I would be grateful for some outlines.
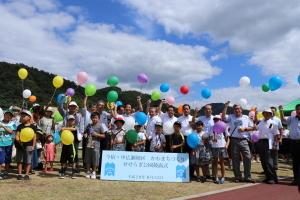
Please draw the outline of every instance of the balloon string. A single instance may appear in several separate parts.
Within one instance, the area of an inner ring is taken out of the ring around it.
[[[50,100],[50,104],[51,103],[55,95],[57,88],[55,88],[55,89],[52,96]]]
[[[23,109],[25,104],[25,100],[23,96],[24,86],[24,81],[22,78],[21,82],[22,92],[21,91],[22,99],[22,109]]]

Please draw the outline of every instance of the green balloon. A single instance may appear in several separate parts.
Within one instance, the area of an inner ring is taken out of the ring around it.
[[[268,85],[269,84],[264,84],[262,85],[262,89],[264,92],[268,92],[270,89]]]
[[[116,86],[119,82],[119,78],[116,76],[110,76],[107,81],[107,85],[112,86]]]
[[[54,111],[53,119],[54,117],[54,121],[55,123],[63,121],[63,117],[61,115],[57,110],[55,113]]]
[[[125,137],[127,141],[129,144],[133,144],[137,142],[137,139],[138,135],[136,131],[134,130],[130,130],[126,132]]]
[[[115,102],[118,98],[118,93],[116,91],[112,90],[108,92],[107,97],[108,102]]]
[[[151,95],[151,99],[154,101],[155,101],[159,100],[161,95],[160,92],[156,91],[153,91]]]
[[[86,84],[85,91],[86,96],[91,96],[95,95],[96,91],[97,90],[95,85],[91,84],[88,84],[87,86]]]

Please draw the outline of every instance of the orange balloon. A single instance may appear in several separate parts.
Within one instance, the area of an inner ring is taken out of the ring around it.
[[[36,100],[37,99],[36,96],[32,95],[29,97],[29,102],[34,103]]]
[[[178,113],[181,114],[183,113],[183,105],[179,105],[178,108]]]

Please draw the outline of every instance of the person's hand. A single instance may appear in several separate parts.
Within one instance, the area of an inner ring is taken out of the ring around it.
[[[167,102],[167,100],[165,99],[163,99],[161,100],[163,104],[166,104]]]
[[[136,98],[139,103],[141,101],[141,97],[140,96],[136,96],[138,97]]]
[[[172,145],[171,148],[172,150],[176,149],[176,145]]]
[[[230,103],[230,101],[227,101],[225,104],[226,107],[228,107]]]
[[[150,98],[147,102],[148,105],[150,105],[152,101],[151,100]]]
[[[238,129],[239,134],[240,133],[245,132],[245,128],[241,128],[243,127],[239,128]]]
[[[198,113],[200,109],[197,107],[195,109],[195,113]]]

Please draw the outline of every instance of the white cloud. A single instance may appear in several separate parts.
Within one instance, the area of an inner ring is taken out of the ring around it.
[[[56,1],[44,1],[38,4],[33,0],[26,0],[16,6],[16,1],[0,4],[0,11],[1,15],[0,22],[0,59],[5,61],[14,62],[19,62],[40,68],[68,78],[74,80],[77,72],[84,70],[90,74],[91,79],[99,86],[104,86],[106,82],[106,78],[112,74],[118,75],[124,88],[139,88],[136,79],[137,74],[144,72],[150,77],[150,82],[146,89],[149,90],[157,86],[162,82],[169,82],[174,88],[183,83],[188,84],[193,82],[208,79],[219,73],[219,69],[210,65],[204,56],[207,50],[204,46],[199,46],[177,45],[169,42],[158,40],[152,41],[140,36],[135,35],[115,29],[113,25],[91,23],[82,18],[82,17],[61,9]],[[22,12],[22,8],[26,8],[26,12]]]

